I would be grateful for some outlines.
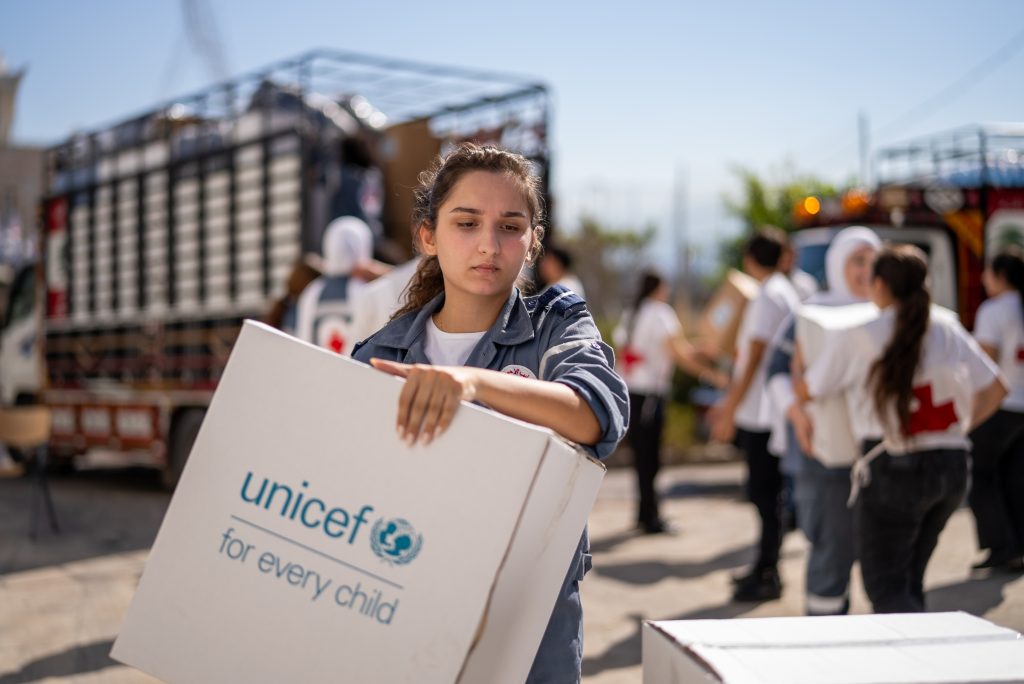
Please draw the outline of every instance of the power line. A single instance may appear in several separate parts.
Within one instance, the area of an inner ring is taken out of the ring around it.
[[[928,99],[907,111],[876,131],[879,136],[905,126],[921,115],[930,114],[953,101],[977,84],[1016,54],[1024,45],[1024,28],[1021,28],[1014,36],[986,58],[973,67],[961,77]]]
[[[939,109],[951,103],[981,81],[1014,56],[1024,45],[1024,28],[1022,28],[1005,43],[984,59],[971,68],[963,75],[933,95],[873,131],[873,135],[876,140],[883,136],[908,125],[920,117],[932,114]],[[856,149],[856,142],[852,140],[819,157],[819,164],[830,163]]]
[[[230,71],[223,47],[223,41],[211,7],[206,0],[180,0],[180,7],[182,11],[182,29],[172,49],[172,55],[164,71],[160,88],[160,99],[170,97],[173,83],[186,56],[186,43],[192,46],[195,55],[201,60],[211,82],[221,82],[229,77]]]

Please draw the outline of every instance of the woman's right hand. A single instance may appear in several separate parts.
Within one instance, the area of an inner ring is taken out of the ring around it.
[[[396,428],[400,438],[411,446],[417,442],[426,445],[449,427],[461,402],[475,400],[477,384],[473,368],[436,366],[421,364],[412,365],[373,358],[370,362],[373,367],[390,374],[405,378],[406,382],[399,397]]]

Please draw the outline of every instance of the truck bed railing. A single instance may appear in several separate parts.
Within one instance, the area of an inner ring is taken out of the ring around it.
[[[546,162],[547,86],[535,79],[503,73],[421,63],[336,50],[318,49],[180,96],[113,123],[73,135],[68,140],[50,148],[50,165],[61,191],[77,189],[94,181],[98,159],[160,140],[173,140],[176,145],[216,144],[246,113],[269,109],[257,106],[259,92],[271,84],[280,92],[290,92],[298,103],[326,118],[333,114],[375,129],[427,119],[438,134],[455,137],[460,133],[506,124],[513,118],[523,130],[538,131],[527,147],[516,146],[523,154]]]
[[[875,177],[880,185],[925,185],[943,183],[963,188],[980,187],[986,185],[997,187],[1024,187],[1024,123],[1004,123],[962,127],[877,151],[875,163]]]

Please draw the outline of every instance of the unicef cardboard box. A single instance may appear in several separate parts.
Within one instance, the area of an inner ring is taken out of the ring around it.
[[[397,438],[394,425],[402,381],[248,321],[242,330],[156,540],[111,656],[169,682],[524,682],[602,480],[604,467],[550,432],[465,404],[448,431],[428,446],[408,447]]]
[[[702,313],[697,324],[697,332],[702,349],[713,349],[720,355],[732,357],[736,354],[736,341],[743,313],[748,302],[756,297],[760,286],[757,280],[735,269],[730,269],[727,273],[724,281],[714,293]]]
[[[992,684],[1024,681],[1024,641],[1019,633],[964,613],[936,613],[932,614],[906,614],[644,622],[642,634],[643,683],[650,684]]]

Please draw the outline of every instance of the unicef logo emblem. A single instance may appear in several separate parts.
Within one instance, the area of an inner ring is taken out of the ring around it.
[[[417,533],[410,523],[406,519],[398,518],[388,520],[381,518],[374,523],[370,540],[373,551],[378,557],[392,565],[405,565],[412,561],[418,554],[422,545],[422,535]]]

